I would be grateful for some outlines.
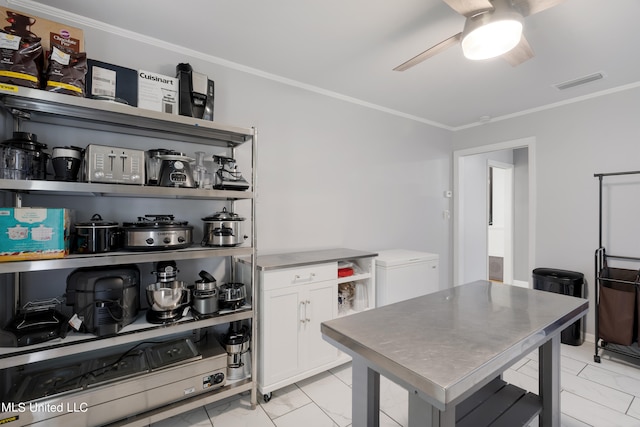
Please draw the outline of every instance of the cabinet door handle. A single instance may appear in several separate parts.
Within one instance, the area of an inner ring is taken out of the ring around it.
[[[306,322],[310,322],[311,320],[307,312],[307,310],[311,302],[310,300],[306,300],[305,305],[305,320]]]
[[[306,301],[301,301],[299,304],[299,310],[300,316],[301,318],[299,319],[302,324],[305,324],[307,320],[306,317]],[[304,312],[303,310],[304,308]]]
[[[301,275],[297,274],[294,276],[294,280],[295,282],[302,281],[313,281],[315,278],[315,273],[310,273],[307,277],[303,278]]]

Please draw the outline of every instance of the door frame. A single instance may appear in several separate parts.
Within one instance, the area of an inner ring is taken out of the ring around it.
[[[453,204],[453,285],[457,286],[466,283],[464,276],[464,225],[464,216],[463,212],[464,198],[464,159],[468,156],[488,153],[496,151],[528,148],[528,201],[529,205],[528,226],[528,263],[529,271],[533,271],[535,264],[536,232],[536,161],[536,140],[534,136],[524,138],[453,151],[453,183],[454,193]]]
[[[494,160],[488,160],[487,165],[487,179],[489,176],[489,170],[492,168],[498,168],[506,171],[505,192],[505,213],[504,236],[503,283],[512,284],[513,280],[514,254],[513,236],[514,218],[514,197],[513,193],[514,189],[513,183],[514,175],[514,165]],[[489,277],[489,226],[487,224],[487,272]],[[490,184],[487,185],[487,210],[489,210],[491,201],[489,197],[490,188]]]

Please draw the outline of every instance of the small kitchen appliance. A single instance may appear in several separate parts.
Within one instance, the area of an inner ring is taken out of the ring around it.
[[[193,226],[189,226],[187,221],[175,220],[173,215],[161,214],[140,216],[136,222],[123,222],[123,248],[129,250],[163,250],[180,249],[189,247],[192,243]]]
[[[66,295],[67,305],[74,307],[74,312],[83,322],[84,331],[100,336],[116,334],[120,329],[134,321],[138,313],[140,305],[140,277],[138,267],[132,264],[113,267],[92,267],[76,269],[67,277]]]
[[[53,147],[52,163],[55,175],[54,174],[54,179],[60,181],[77,181],[80,168],[84,154],[84,150],[78,147],[72,146],[67,146],[63,147]]]
[[[249,328],[245,325],[241,325],[239,321],[231,322],[228,332],[223,339],[223,344],[227,353],[227,378],[231,380],[244,379],[251,375],[249,351],[250,347],[250,335]]]
[[[159,185],[166,187],[174,187],[193,188],[196,186],[194,180],[191,164],[195,162],[194,158],[189,157],[182,153],[174,151],[168,153],[160,154],[156,156],[161,162],[159,177]]]
[[[214,96],[215,86],[213,81],[208,79],[207,75],[195,72],[190,64],[186,63],[181,63],[176,66],[176,76],[179,81],[179,114],[184,116],[213,121],[214,111]]]
[[[242,283],[227,283],[221,285],[218,292],[221,308],[231,310],[236,310],[242,307],[246,301],[246,286]]]
[[[47,165],[50,155],[44,151],[48,146],[37,141],[37,137],[35,134],[26,132],[13,132],[13,137],[5,141],[0,144],[0,178],[5,179],[30,180],[42,180],[46,179]]]
[[[146,317],[149,322],[159,324],[171,323],[180,320],[182,317],[184,308],[190,303],[190,292],[185,282],[177,280],[177,274],[178,270],[174,261],[161,261],[156,264],[155,271],[157,282],[146,286],[146,294],[149,307]]]
[[[0,333],[0,347],[20,347],[48,341],[57,338],[62,338],[66,337],[68,328],[68,318],[58,310],[61,301],[56,298],[46,300],[41,300],[27,303],[13,318]]]
[[[75,223],[75,242],[73,250],[78,253],[85,253],[89,254],[111,252],[119,249],[121,245],[121,231],[117,222],[103,220],[99,214],[94,214],[89,221]]]
[[[124,148],[89,144],[85,151],[83,173],[84,171],[84,181],[89,182],[110,183],[143,185],[145,182],[145,156],[144,151]]]
[[[159,185],[160,172],[162,161],[159,157],[161,155],[173,153],[175,151],[166,149],[159,148],[157,149],[147,150],[145,153],[145,160],[146,182],[147,185]]]
[[[191,305],[195,313],[198,317],[203,317],[217,313],[219,310],[218,291],[216,279],[211,274],[203,270],[198,275],[202,278],[196,281],[194,286]]]
[[[215,174],[213,187],[216,189],[233,190],[246,190],[249,188],[249,184],[243,177],[240,171],[239,172],[234,158],[229,157],[213,155],[214,162],[218,163],[218,168]]]
[[[225,206],[222,211],[214,213],[213,215],[203,218],[204,226],[204,234],[202,242],[202,246],[236,246],[242,244],[248,236],[243,234],[243,226],[245,219],[237,214],[227,211]]]

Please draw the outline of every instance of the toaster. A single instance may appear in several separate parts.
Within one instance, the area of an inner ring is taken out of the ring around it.
[[[93,182],[110,183],[143,185],[145,182],[145,151],[125,148],[91,144],[85,149],[83,176],[85,182]]]

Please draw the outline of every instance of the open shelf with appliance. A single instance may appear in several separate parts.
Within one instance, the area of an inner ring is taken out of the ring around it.
[[[246,191],[166,187],[124,184],[0,179],[0,193],[5,194],[3,204],[12,199],[13,207],[22,207],[23,199],[44,200],[44,206],[54,198],[62,203],[72,197],[91,215],[95,201],[107,197],[120,200],[146,199],[152,203],[175,200],[202,205],[212,202],[233,207],[240,200],[250,213],[249,239],[243,245],[223,247],[201,246],[196,238],[188,248],[148,251],[118,251],[95,254],[71,254],[63,258],[0,262],[1,287],[14,298],[13,311],[20,307],[20,293],[23,286],[33,287],[34,283],[21,284],[22,279],[30,275],[88,267],[134,264],[139,265],[168,261],[207,263],[215,259],[228,266],[229,276],[225,282],[233,282],[235,258],[240,256],[255,260],[255,204],[257,131],[253,128],[240,128],[207,121],[135,108],[129,106],[30,89],[3,85],[0,89],[0,103],[8,123],[12,118],[14,130],[20,130],[25,123],[32,122],[42,126],[85,129],[91,132],[104,132],[125,137],[132,135],[148,138],[221,148],[234,157],[236,149],[247,149],[251,169],[250,188]],[[20,419],[17,425],[45,422],[51,417],[66,425],[145,425],[239,393],[250,392],[252,406],[256,404],[256,373],[255,352],[251,351],[250,376],[228,381],[222,385],[214,381],[227,367],[227,355],[213,335],[226,324],[239,323],[249,326],[252,349],[257,338],[255,315],[255,270],[250,274],[247,303],[239,309],[198,318],[186,313],[179,321],[166,324],[148,323],[142,311],[133,323],[125,326],[114,335],[101,336],[71,332],[66,337],[27,346],[0,348],[0,380],[8,391],[12,378],[37,378],[38,369],[58,368],[68,362],[83,364],[102,357],[118,357],[113,351],[121,351],[121,358],[139,346],[149,353],[157,346],[176,341],[197,349],[198,355],[181,363],[145,367],[132,377],[124,377],[93,384],[85,375],[77,389],[36,399],[39,404],[67,406],[80,400],[89,407],[73,413],[29,412],[29,402],[25,414],[16,407]],[[144,289],[139,293],[144,299]]]
[[[595,343],[594,362],[601,363],[600,349],[632,358],[640,362],[640,324],[637,313],[640,308],[640,256],[631,256],[607,253],[603,238],[604,228],[611,233],[611,226],[604,223],[604,199],[611,205],[611,195],[605,199],[603,191],[604,179],[608,177],[617,177],[633,175],[640,177],[640,171],[628,171],[624,172],[602,173],[593,174],[599,181],[599,245],[595,253]],[[640,184],[637,180],[631,183],[625,181],[624,186]],[[606,212],[610,214],[613,210],[608,206]]]

